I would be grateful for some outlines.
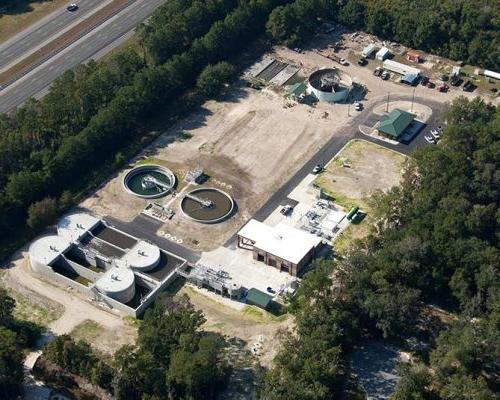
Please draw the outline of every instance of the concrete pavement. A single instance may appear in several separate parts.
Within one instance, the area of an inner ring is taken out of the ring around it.
[[[53,81],[67,70],[88,59],[111,44],[116,43],[118,39],[129,32],[151,15],[159,6],[168,0],[137,0],[137,1],[65,49],[12,84],[0,91],[0,112],[7,112],[14,109],[49,86]]]

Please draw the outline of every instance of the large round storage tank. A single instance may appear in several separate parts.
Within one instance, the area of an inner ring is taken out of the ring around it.
[[[159,264],[161,256],[160,251],[158,247],[144,241],[138,241],[131,250],[130,250],[122,257],[122,261],[124,261],[128,267],[144,272],[148,271],[155,268]]]
[[[99,224],[100,220],[91,215],[87,213],[79,212],[68,214],[66,215],[58,221],[57,230],[59,235],[65,237],[70,240],[74,241],[80,239],[86,232],[90,230]]]
[[[71,244],[66,238],[56,235],[50,235],[39,238],[30,245],[29,249],[30,265],[32,270],[37,273],[43,273],[47,271],[47,267],[52,264],[55,260],[71,246]]]
[[[96,282],[95,286],[98,291],[109,297],[122,303],[128,303],[135,295],[135,277],[133,271],[127,268],[114,266],[110,269]]]
[[[308,93],[319,99],[317,100],[333,103],[343,102],[347,100],[352,87],[352,80],[347,73],[337,69],[331,68],[325,68],[316,71],[310,75],[308,82]]]

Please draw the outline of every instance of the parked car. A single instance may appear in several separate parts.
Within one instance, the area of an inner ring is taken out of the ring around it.
[[[446,92],[448,91],[448,87],[447,85],[443,83],[444,84],[439,85],[438,87],[438,91],[441,92]]]
[[[428,87],[426,88],[435,88],[436,84],[431,81],[428,81],[426,86]]]
[[[358,65],[363,66],[364,66],[369,63],[368,62],[366,59],[367,58],[362,57],[358,60]]]
[[[321,172],[323,169],[323,167],[319,164],[315,166],[312,171],[313,174],[317,174]]]
[[[285,205],[280,211],[281,214],[285,216],[286,216],[290,215],[293,211],[293,207],[290,205]]]
[[[449,80],[449,76],[447,74],[443,74],[440,76],[440,80],[444,82],[445,82]]]
[[[389,72],[384,70],[381,75],[381,78],[384,80],[388,80],[390,78],[390,74]]]
[[[450,81],[451,85],[452,85],[456,87],[460,86],[463,82],[463,81],[458,75],[454,74],[451,78]]]
[[[76,3],[72,3],[67,6],[67,10],[71,12],[78,10],[79,7],[78,6]]]
[[[434,139],[438,140],[440,137],[440,133],[436,130],[434,129],[430,131],[431,134]]]
[[[476,86],[469,80],[467,81],[466,81],[462,89],[465,91],[467,91],[471,92],[475,90]]]
[[[433,137],[431,136],[424,136],[425,139],[428,143],[435,144],[435,141]]]
[[[339,61],[340,64],[344,66],[345,66],[349,65],[348,61],[343,58],[342,57]]]
[[[268,292],[272,294],[275,294],[276,293],[274,289],[271,288],[273,287],[267,287],[266,291],[267,289],[267,293]]]
[[[376,76],[380,76],[382,74],[383,70],[381,67],[377,67],[373,72],[374,75]]]
[[[429,81],[429,78],[426,76],[421,76],[420,80],[420,84],[424,86],[426,86]]]
[[[355,110],[357,111],[361,111],[363,108],[363,107],[362,103],[358,102],[355,102],[354,105]]]

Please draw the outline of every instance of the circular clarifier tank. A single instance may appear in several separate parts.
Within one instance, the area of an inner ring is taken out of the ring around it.
[[[233,200],[230,195],[220,189],[212,188],[199,188],[191,191],[184,196],[181,202],[181,209],[184,215],[193,220],[203,223],[215,223],[223,221],[231,215],[234,210],[235,205]]]
[[[150,199],[160,197],[165,195],[175,186],[175,176],[168,168],[153,164],[146,164],[135,167],[126,174],[123,179],[123,186],[128,192],[142,198]]]
[[[128,266],[132,268],[143,272],[151,270],[155,268],[159,263],[161,255],[158,247],[149,243],[143,241],[139,241],[122,259]]]
[[[122,303],[128,303],[135,295],[135,277],[133,271],[128,268],[114,266],[105,273],[95,284],[96,288],[102,293],[109,297]]]

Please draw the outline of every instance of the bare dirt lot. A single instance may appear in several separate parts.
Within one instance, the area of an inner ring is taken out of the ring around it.
[[[335,198],[338,203],[347,207],[355,205],[368,207],[367,199],[376,190],[386,191],[399,183],[403,166],[406,160],[405,156],[377,145],[361,140],[353,140],[340,152],[317,178],[316,182]]]
[[[347,104],[326,104],[321,102],[314,106],[292,103],[284,98],[284,90],[266,87],[262,90],[247,88],[244,82],[238,82],[229,89],[226,98],[207,102],[199,109],[173,126],[165,127],[165,133],[131,162],[130,167],[142,161],[156,163],[169,167],[176,175],[181,185],[177,190],[182,189],[184,176],[189,170],[201,166],[211,178],[204,185],[217,187],[226,191],[233,197],[237,205],[237,213],[228,221],[215,225],[203,225],[184,218],[179,207],[181,196],[158,199],[160,203],[168,205],[176,212],[174,218],[158,229],[158,233],[166,233],[182,240],[183,244],[197,250],[208,251],[216,248],[227,240],[293,173],[334,135],[342,135],[343,129],[358,112]],[[390,93],[411,95],[415,91],[415,96],[443,102],[450,101],[464,92],[454,90],[444,94],[419,86],[415,88],[391,81],[384,81],[373,75],[371,66],[363,67],[354,64],[342,66],[328,57],[334,51],[328,46],[336,40],[332,35],[317,37],[306,50],[300,53],[281,47],[276,47],[267,55],[302,68],[294,79],[306,78],[311,72],[323,67],[335,67],[347,72],[358,85],[367,88],[361,99],[368,108],[370,102],[379,101]],[[122,179],[126,171],[122,171],[107,182],[81,205],[100,216],[111,216],[127,221],[136,217],[147,203],[125,192],[122,187]],[[346,46],[337,56],[347,55],[352,50],[346,41]]]
[[[87,319],[74,327],[70,334],[76,340],[84,340],[100,351],[107,353],[112,354],[125,344],[134,344],[137,336],[137,329],[132,324],[124,323],[119,329],[115,329],[103,326],[95,321]]]
[[[354,240],[364,238],[370,231],[372,223],[369,196],[377,190],[386,191],[400,182],[403,167],[407,159],[404,155],[363,140],[353,140],[328,164],[323,173],[316,179],[316,183],[334,198],[336,202],[347,208],[358,206],[367,214],[364,220],[350,224],[336,239],[334,245],[336,251],[341,253],[348,249]]]
[[[203,312],[207,321],[204,326],[204,330],[215,332],[231,337],[235,337],[243,340],[249,349],[255,342],[259,341],[259,336],[263,336],[262,349],[258,358],[259,362],[265,366],[269,366],[279,348],[280,339],[279,334],[287,331],[292,325],[292,319],[288,316],[276,317],[269,313],[254,307],[247,306],[241,311],[235,310],[200,293],[186,285],[178,294],[187,294],[194,306]]]
[[[290,108],[284,107],[285,101],[282,95],[268,89],[260,91],[239,85],[232,92],[232,97],[223,101],[208,101],[201,110],[173,126],[138,158],[166,165],[175,172],[180,182],[189,169],[200,166],[211,176],[205,185],[217,187],[227,191],[236,201],[238,211],[234,217],[224,223],[207,226],[190,221],[182,216],[179,207],[180,195],[170,205],[176,212],[176,216],[160,229],[183,239],[184,244],[202,250],[211,250],[223,243],[264,201],[347,121],[346,105],[319,104],[315,107],[299,104]],[[147,203],[125,192],[122,187],[123,172],[112,179],[92,196],[80,205],[100,215],[109,215],[131,221]],[[180,132],[190,139],[172,140]],[[159,199],[166,204],[171,198]]]

